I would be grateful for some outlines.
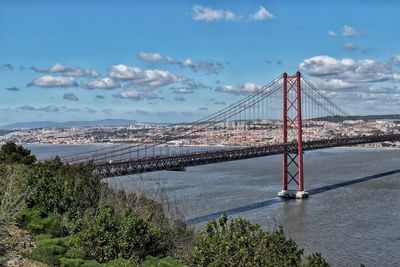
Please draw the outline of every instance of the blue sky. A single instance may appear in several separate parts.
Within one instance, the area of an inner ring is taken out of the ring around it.
[[[285,71],[293,73],[299,69],[310,75],[317,85],[352,114],[366,114],[399,113],[400,51],[399,19],[400,3],[396,1],[287,1],[283,0],[255,1],[234,0],[224,1],[103,1],[96,0],[64,1],[33,1],[1,0],[0,5],[0,107],[0,124],[24,121],[53,120],[57,121],[120,118],[162,122],[169,121],[190,121],[215,111],[256,90]]]

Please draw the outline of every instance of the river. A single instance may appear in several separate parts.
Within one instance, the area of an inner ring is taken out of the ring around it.
[[[334,266],[359,266],[360,262],[368,266],[399,266],[400,258],[400,149],[348,148],[334,148],[308,152],[304,155],[305,187],[311,194],[309,199],[283,201],[275,197],[280,188],[281,156],[273,156],[187,168],[185,172],[171,172],[167,171],[106,179],[109,184],[116,188],[131,191],[139,190],[157,197],[161,196],[158,189],[163,188],[168,194],[170,201],[179,208],[185,220],[192,225],[202,226],[207,220],[217,217],[222,212],[248,219],[270,231],[281,224],[289,237],[294,238],[307,254],[318,250]],[[28,147],[40,158],[47,158],[51,153],[66,154],[88,150],[100,146],[93,145],[77,146],[32,145]]]

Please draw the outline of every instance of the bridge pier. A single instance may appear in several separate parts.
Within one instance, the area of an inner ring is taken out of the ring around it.
[[[278,193],[278,197],[280,197],[286,199],[302,199],[307,198],[309,197],[309,193],[305,191],[287,190],[283,190],[279,192]]]
[[[288,128],[294,129],[296,133],[297,148],[296,151],[289,151],[286,145],[285,147],[282,159],[282,190],[278,193],[278,197],[285,198],[292,198],[301,199],[306,198],[310,195],[304,191],[303,174],[303,153],[302,130],[302,108],[301,101],[302,97],[301,84],[301,73],[297,72],[295,76],[288,76],[286,72],[283,75],[283,121],[282,125],[283,137],[283,144],[288,145]],[[288,187],[291,182],[298,184],[298,190],[289,190]]]

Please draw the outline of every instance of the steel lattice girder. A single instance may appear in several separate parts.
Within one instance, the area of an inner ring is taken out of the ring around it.
[[[102,178],[157,171],[182,169],[187,167],[215,163],[245,159],[268,156],[284,153],[285,145],[268,145],[268,146],[228,149],[217,151],[202,153],[192,153],[160,157],[120,161],[109,163],[108,162],[95,164],[95,174]],[[400,141],[400,134],[393,134],[391,135],[380,135],[356,137],[341,138],[321,140],[303,142],[303,150],[313,150],[334,147],[347,146],[388,141]],[[297,143],[287,143],[286,148],[288,153],[297,153]]]

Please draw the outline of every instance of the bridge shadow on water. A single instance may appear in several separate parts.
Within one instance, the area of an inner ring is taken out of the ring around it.
[[[195,217],[187,220],[184,222],[188,225],[193,225],[206,222],[217,218],[223,214],[231,215],[235,215],[241,213],[265,207],[275,204],[282,203],[288,201],[277,197],[275,197],[266,200],[235,208],[220,211],[206,215]],[[364,177],[359,178],[348,181],[338,183],[307,190],[310,195],[316,195],[328,191],[355,184],[388,176],[398,173],[400,173],[400,169]]]

